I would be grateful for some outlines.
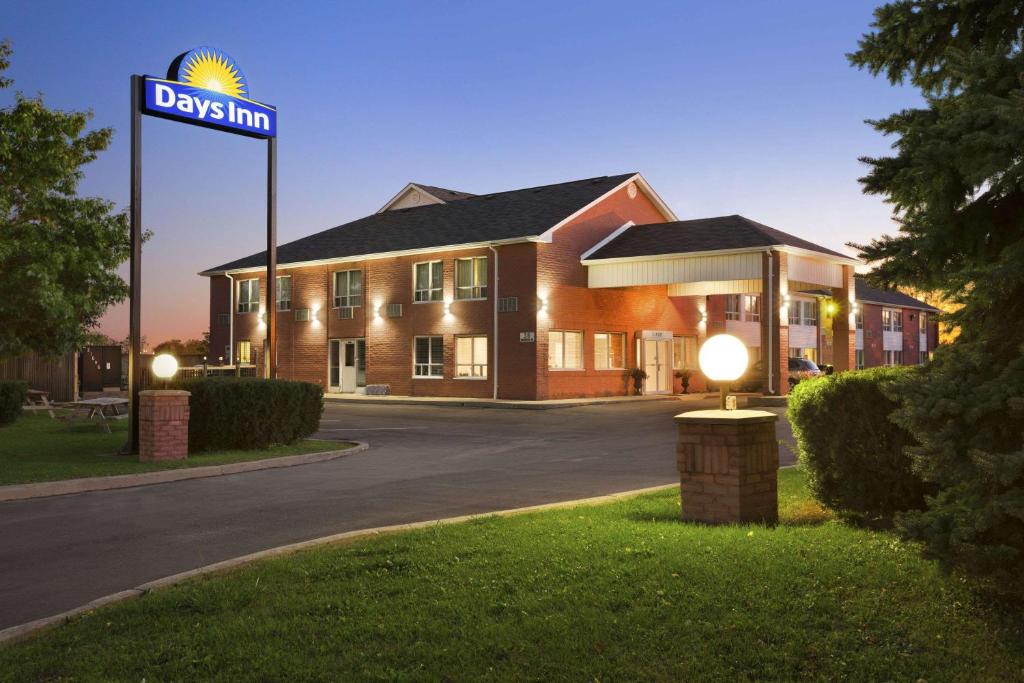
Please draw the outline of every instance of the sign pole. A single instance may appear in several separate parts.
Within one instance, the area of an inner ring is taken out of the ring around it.
[[[142,240],[141,219],[141,184],[142,168],[141,164],[142,126],[141,100],[142,96],[142,77],[134,74],[131,78],[131,97],[130,152],[131,160],[130,181],[131,185],[129,218],[130,222],[130,266],[129,287],[130,315],[128,344],[129,348],[128,371],[130,428],[129,432],[128,453],[134,454],[139,452],[139,395],[141,388],[141,257]]]
[[[276,309],[276,276],[277,260],[276,241],[277,219],[277,141],[276,137],[268,137],[267,196],[267,298],[268,378],[277,379],[277,332]]]

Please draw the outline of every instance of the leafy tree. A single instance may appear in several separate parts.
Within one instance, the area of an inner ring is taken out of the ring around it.
[[[902,388],[903,403],[893,418],[912,432],[921,445],[910,450],[922,476],[940,488],[924,512],[906,514],[901,523],[905,534],[924,541],[928,552],[946,562],[998,578],[1000,585],[1024,592],[1024,361],[1024,63],[1021,38],[1024,27],[1024,8],[1018,0],[897,0],[876,9],[873,30],[863,37],[850,62],[875,74],[884,73],[892,83],[908,83],[920,89],[925,104],[871,123],[879,132],[896,137],[891,156],[864,159],[871,169],[862,182],[866,192],[883,196],[893,207],[900,233],[859,246],[862,258],[877,263],[872,278],[876,285],[904,285],[937,292],[959,308],[944,317],[961,331],[955,342],[940,350],[926,372]]]
[[[41,96],[32,98],[17,92],[12,106],[0,109],[0,293],[0,358],[30,351],[54,355],[82,346],[107,307],[127,297],[128,288],[115,269],[128,258],[130,233],[126,215],[114,212],[112,203],[98,198],[79,197],[76,190],[83,173],[81,168],[109,146],[112,130],[108,128],[85,132],[90,113],[57,111],[46,107]],[[2,77],[10,63],[11,47],[6,41],[0,44],[0,89],[10,88],[12,80]]]

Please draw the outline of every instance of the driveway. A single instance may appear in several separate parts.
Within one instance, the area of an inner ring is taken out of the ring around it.
[[[90,600],[168,575],[260,550],[344,531],[595,496],[676,481],[674,415],[682,410],[679,402],[660,401],[539,411],[421,406],[328,404],[322,423],[321,438],[369,441],[370,451],[324,463],[127,489],[0,503],[0,629],[71,609]],[[779,427],[780,440],[792,439],[783,418]],[[793,461],[790,451],[782,448],[783,464]]]

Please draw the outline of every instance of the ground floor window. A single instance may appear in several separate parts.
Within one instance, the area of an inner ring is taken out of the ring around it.
[[[697,362],[697,336],[677,336],[673,338],[673,369],[677,370],[682,369],[695,369],[698,367]]]
[[[554,330],[549,332],[549,343],[548,347],[549,363],[549,369],[582,369],[582,332]]]
[[[477,378],[482,379],[487,377],[488,359],[487,336],[465,336],[456,338],[456,377],[465,378]]]
[[[855,352],[855,369],[862,369],[865,367],[864,360],[864,349],[857,349]]]
[[[885,358],[885,365],[894,366],[903,364],[903,350],[887,350],[884,352]]]
[[[601,370],[614,369],[625,369],[625,333],[596,333],[594,337],[595,369]]]
[[[923,350],[919,352],[919,364],[925,364],[929,359],[929,353]]]
[[[414,377],[443,377],[443,336],[416,336],[414,342],[415,355],[414,362]]]
[[[240,364],[244,363],[248,364],[252,362],[251,341],[239,341],[237,344],[238,349],[237,356],[237,362]]]
[[[800,358],[809,360],[813,362],[817,362],[817,349],[813,347],[789,347],[789,357],[794,358]]]

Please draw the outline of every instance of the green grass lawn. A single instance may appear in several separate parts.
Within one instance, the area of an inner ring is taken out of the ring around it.
[[[993,612],[961,581],[948,577],[892,535],[849,527],[827,518],[807,497],[802,472],[788,469],[781,478],[781,525],[772,529],[755,526],[705,527],[680,523],[676,489],[612,504],[499,518],[396,534],[269,561],[148,594],[141,598],[75,618],[68,625],[0,650],[0,679],[15,681],[68,679],[85,680],[610,680],[1020,680],[1024,675],[1024,643],[1017,618]]]
[[[214,465],[347,448],[349,443],[309,439],[292,445],[275,447],[265,450],[238,450],[213,452],[191,455],[184,461],[144,463],[118,453],[127,442],[127,420],[110,422],[112,433],[108,434],[97,421],[68,424],[44,414],[25,415],[10,425],[0,427],[0,485],[145,472],[157,470]]]

